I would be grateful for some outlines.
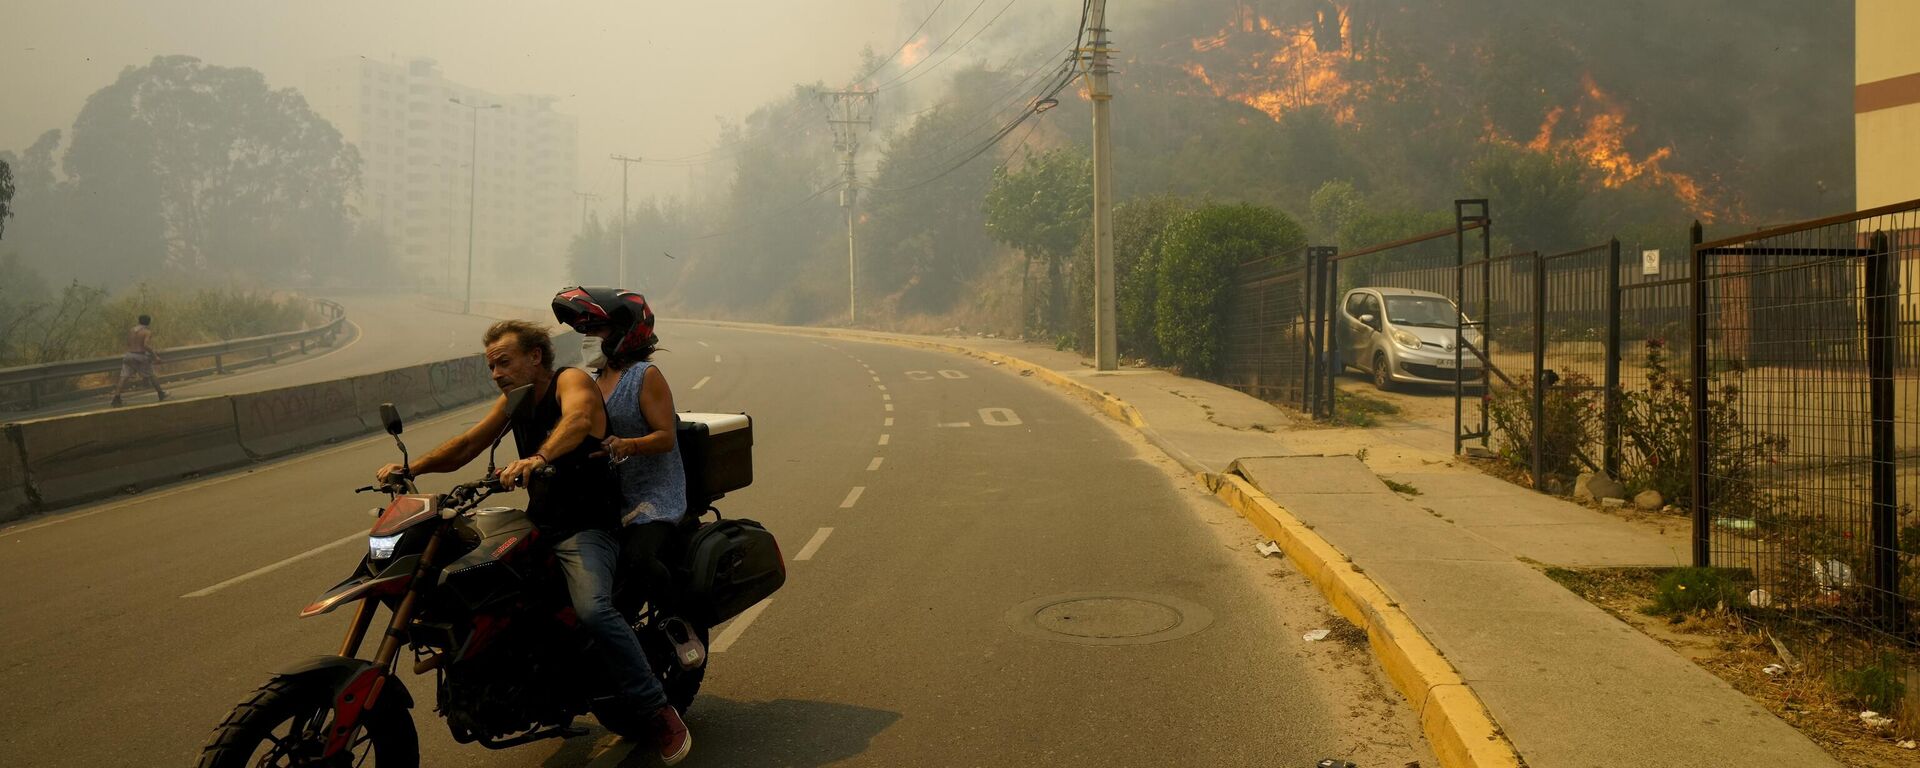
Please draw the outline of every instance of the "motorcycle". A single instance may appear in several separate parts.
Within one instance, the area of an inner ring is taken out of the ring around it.
[[[368,548],[353,574],[307,605],[299,615],[306,619],[353,605],[354,615],[337,654],[307,659],[277,672],[219,723],[199,757],[199,768],[339,766],[418,766],[418,737],[411,714],[414,698],[397,674],[403,649],[410,652],[415,675],[434,674],[437,709],[456,741],[500,749],[587,733],[571,723],[589,712],[617,734],[638,732],[637,714],[613,705],[585,633],[579,631],[562,576],[523,509],[481,506],[491,495],[504,492],[490,450],[487,475],[437,494],[420,494],[407,470],[357,492],[385,493],[391,498],[369,531]],[[751,420],[743,415],[682,414],[678,432],[688,479],[690,510],[679,531],[644,568],[621,568],[614,601],[631,624],[671,703],[684,713],[692,704],[707,670],[708,630],[765,598],[785,582],[784,556],[767,530],[751,520],[721,519],[711,502],[751,481]],[[381,608],[390,614],[371,659],[357,656]],[[398,411],[387,403],[380,416],[409,467]],[[520,415],[531,387],[508,392],[509,413]]]

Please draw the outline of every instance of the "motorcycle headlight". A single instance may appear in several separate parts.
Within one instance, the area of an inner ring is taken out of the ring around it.
[[[1420,348],[1421,342],[1418,337],[1404,330],[1396,329],[1392,333],[1392,337],[1395,342],[1402,347],[1412,350],[1416,350]]]
[[[369,536],[369,552],[371,559],[380,560],[391,558],[402,536],[400,533],[390,536]]]

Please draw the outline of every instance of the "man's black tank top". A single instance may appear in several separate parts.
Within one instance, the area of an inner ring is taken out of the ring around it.
[[[584,530],[615,530],[619,524],[620,494],[617,477],[605,456],[590,456],[602,450],[603,435],[590,435],[571,451],[561,456],[546,458],[556,471],[552,478],[535,478],[529,482],[528,518],[553,542]],[[527,417],[513,420],[513,432],[520,457],[527,458],[536,453],[559,423],[562,413],[557,394],[559,375],[569,369],[564,368],[557,372],[545,395],[529,408]],[[594,401],[598,407],[604,407],[597,396]]]

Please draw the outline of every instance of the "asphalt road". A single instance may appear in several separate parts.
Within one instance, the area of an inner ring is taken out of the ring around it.
[[[1405,704],[1384,687],[1364,650],[1350,640],[1303,641],[1304,631],[1333,626],[1318,595],[1283,562],[1258,556],[1253,531],[1137,439],[1053,390],[982,362],[930,351],[689,325],[668,326],[660,362],[683,410],[745,411],[756,415],[755,485],[721,502],[725,512],[767,523],[790,560],[788,585],[761,608],[716,631],[708,681],[688,718],[696,740],[690,766],[1136,766],[1305,766],[1334,755],[1370,766],[1435,765]],[[139,766],[188,764],[214,723],[280,664],[335,649],[348,617],[294,618],[300,606],[343,576],[357,559],[370,501],[349,492],[394,453],[384,439],[368,439],[237,474],[0,528],[0,752],[6,765]],[[649,766],[648,758],[604,731],[497,752],[455,744],[431,709],[431,679],[412,678],[425,765]],[[1148,644],[1084,645],[1039,624],[1085,635],[1116,627],[1172,626],[1191,633]],[[420,451],[478,418],[477,408],[408,427],[408,445]],[[1070,595],[1095,599],[1049,609],[1036,621],[1036,608]]]
[[[226,374],[166,384],[170,396],[191,397],[247,393],[374,373],[411,365],[440,361],[478,350],[480,336],[493,319],[422,308],[413,296],[348,296],[331,298],[343,305],[350,327],[334,348],[283,358],[278,362],[254,365]],[[55,404],[34,411],[0,413],[0,419],[15,421],[105,409],[109,401],[105,395]],[[129,387],[123,399],[129,404],[151,403],[155,396],[151,388]],[[163,317],[154,341],[164,356],[167,344]]]

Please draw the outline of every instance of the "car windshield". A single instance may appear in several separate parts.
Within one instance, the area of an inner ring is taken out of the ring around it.
[[[1389,296],[1386,301],[1388,319],[1393,325],[1423,327],[1453,327],[1456,320],[1455,308],[1451,301],[1437,297],[1409,296]]]

